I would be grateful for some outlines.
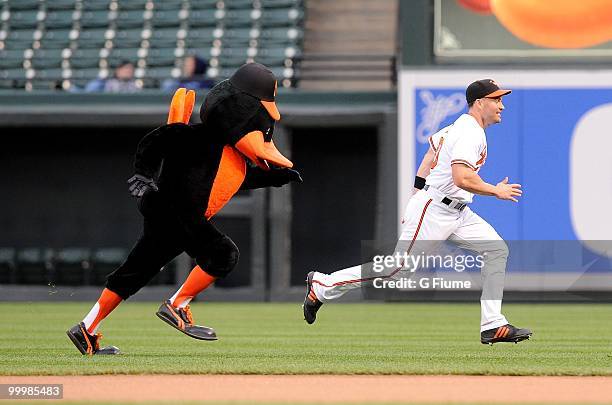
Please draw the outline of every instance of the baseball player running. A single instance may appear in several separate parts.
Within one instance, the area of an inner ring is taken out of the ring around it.
[[[447,240],[461,248],[477,252],[483,255],[481,309],[481,341],[484,345],[499,342],[518,342],[529,338],[532,333],[529,329],[518,328],[508,323],[501,311],[508,247],[494,228],[469,208],[474,194],[493,196],[499,199],[517,202],[522,193],[521,184],[510,184],[507,177],[495,185],[487,183],[477,174],[487,158],[486,128],[501,121],[501,114],[504,108],[501,98],[512,91],[501,89],[493,79],[483,79],[471,83],[466,90],[466,98],[469,109],[468,113],[462,115],[453,123],[430,137],[430,147],[419,166],[415,180],[415,194],[408,203],[402,220],[403,226],[395,251],[409,254],[416,241],[427,241],[432,249]],[[389,268],[373,277],[366,277],[362,271],[362,264],[327,274],[311,271],[307,277],[307,291],[303,306],[305,320],[310,324],[315,322],[317,312],[323,304],[339,298],[350,290],[358,288],[376,278],[394,278],[403,268]]]

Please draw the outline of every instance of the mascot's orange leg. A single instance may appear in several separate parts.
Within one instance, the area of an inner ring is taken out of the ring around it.
[[[191,300],[198,294],[210,286],[216,279],[216,277],[211,276],[200,267],[196,265],[191,272],[184,283],[170,300],[171,306],[183,308],[188,305]]]

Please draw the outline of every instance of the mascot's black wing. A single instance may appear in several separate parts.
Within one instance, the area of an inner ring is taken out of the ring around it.
[[[148,134],[139,142],[135,156],[134,164],[135,172],[151,179],[154,179],[160,170],[164,155],[164,151],[168,150],[171,142],[177,139],[174,135],[188,127],[189,122],[195,101],[195,93],[192,89],[188,91],[184,88],[178,88],[172,98],[167,121],[167,125],[161,126],[152,131]]]
[[[134,165],[135,173],[145,176],[152,179],[156,177],[161,167],[164,156],[164,152],[169,149],[171,143],[180,138],[180,133],[191,127],[182,123],[173,123],[175,124],[164,125],[155,129],[142,138],[138,145],[134,159]]]

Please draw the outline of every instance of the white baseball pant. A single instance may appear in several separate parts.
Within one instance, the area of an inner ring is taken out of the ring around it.
[[[462,211],[449,207],[441,202],[445,195],[431,187],[427,190],[421,190],[410,199],[405,211],[401,233],[395,251],[410,254],[410,250],[416,241],[433,241],[427,246],[432,248],[446,240],[461,248],[483,254],[484,264],[481,270],[482,285],[481,306],[481,331],[497,328],[508,323],[501,311],[506,263],[508,255],[508,247],[491,225],[466,206]],[[351,290],[359,288],[366,283],[371,283],[372,278],[362,279],[362,264],[327,274],[315,272],[313,279],[313,290],[321,302],[328,302],[338,298]],[[397,278],[402,271],[398,269],[388,268],[376,276],[382,277]]]

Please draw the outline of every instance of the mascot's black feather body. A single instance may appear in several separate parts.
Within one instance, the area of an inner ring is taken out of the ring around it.
[[[236,144],[243,135],[256,131],[260,131],[271,139],[275,121],[270,116],[259,100],[238,90],[228,81],[224,81],[210,91],[200,113],[202,124],[188,125],[180,123],[163,126],[151,132],[139,143],[134,164],[136,172],[151,178],[156,178],[160,194],[167,195],[174,203],[176,212],[184,218],[196,222],[212,217],[237,190],[236,181],[241,178],[239,188],[249,189],[270,186],[277,180],[280,173],[275,170],[268,172],[247,162],[235,149],[227,146]],[[220,184],[214,189],[218,193],[212,194],[214,184]]]
[[[135,173],[155,185],[155,189],[148,189],[139,200],[139,208],[144,218],[143,233],[124,264],[108,276],[107,288],[125,299],[134,294],[154,277],[165,264],[184,251],[194,258],[200,267],[214,277],[224,277],[233,269],[238,259],[238,249],[231,239],[217,230],[209,221],[231,198],[238,190],[282,185],[292,181],[301,181],[299,173],[289,168],[293,165],[277,151],[272,141],[275,119],[280,118],[275,105],[255,90],[238,88],[230,79],[222,82],[213,88],[207,96],[200,112],[202,123],[190,125],[177,123],[162,126],[147,134],[138,145],[134,163]]]

